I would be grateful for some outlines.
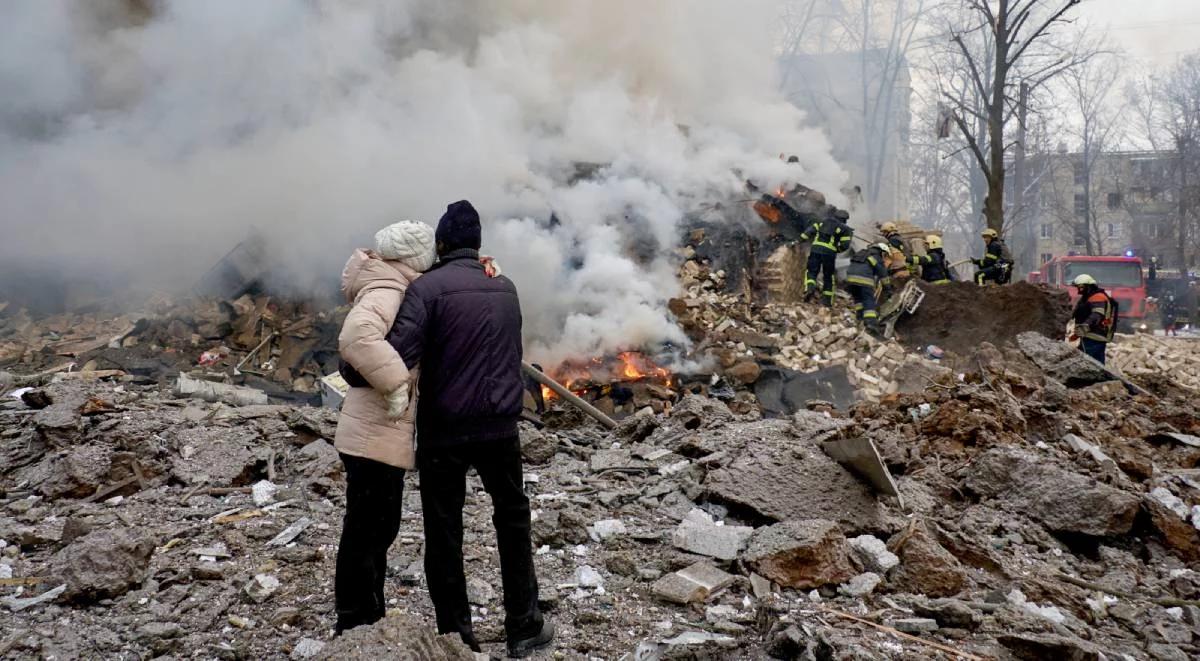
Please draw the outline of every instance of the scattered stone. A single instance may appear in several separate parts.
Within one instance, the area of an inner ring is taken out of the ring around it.
[[[252,499],[256,506],[261,507],[265,506],[273,502],[279,489],[277,485],[267,480],[262,480],[252,485]]]
[[[604,584],[603,576],[594,568],[588,565],[584,565],[577,568],[575,575],[575,582],[582,587],[593,588],[601,588]]]
[[[557,440],[553,437],[542,432],[531,425],[522,423],[519,428],[521,450],[523,458],[531,464],[540,465],[549,462],[557,452]]]
[[[396,614],[391,614],[375,624],[357,627],[345,632],[325,645],[315,658],[333,661],[342,661],[346,659],[419,659],[423,661],[475,661],[475,655],[454,635],[438,636],[432,625],[419,616]]]
[[[613,468],[627,468],[644,464],[639,461],[635,463],[629,450],[618,449],[616,450],[600,450],[592,454],[589,463],[589,467],[592,472],[596,473]]]
[[[734,560],[744,547],[754,532],[753,528],[745,526],[731,526],[719,525],[703,510],[693,509],[672,534],[672,542],[676,547],[689,552],[724,560]]]
[[[638,443],[646,439],[659,427],[660,423],[658,418],[651,409],[645,408],[621,421],[613,432],[615,436],[629,443]]]
[[[193,565],[191,569],[191,576],[197,580],[204,581],[219,581],[225,579],[225,571],[223,566],[215,562],[200,562]]]
[[[587,528],[589,535],[593,541],[604,541],[619,535],[623,535],[627,533],[627,529],[622,521],[615,519],[604,519],[596,522]]]
[[[63,584],[34,597],[23,598],[10,596],[0,598],[0,603],[13,612],[18,612],[34,606],[52,601],[58,598],[66,592],[68,586]]]
[[[916,522],[904,531],[898,533],[889,540],[888,548],[900,558],[901,564],[888,573],[889,585],[902,590],[934,597],[948,597],[960,593],[967,585],[967,573],[957,558],[939,544],[923,522]]]
[[[128,528],[104,528],[87,534],[55,553],[49,560],[49,573],[66,582],[67,588],[63,596],[67,602],[87,603],[119,596],[140,585],[146,579],[155,544],[152,538]]]
[[[750,576],[750,581],[755,598],[760,600],[765,599],[772,594],[772,583],[758,574],[752,572]]]
[[[919,601],[912,606],[914,614],[920,617],[934,619],[941,627],[974,630],[978,628],[981,623],[981,619],[978,613],[964,602],[953,599],[939,599],[930,601]]]
[[[865,570],[880,574],[885,574],[900,563],[900,559],[896,555],[889,551],[885,542],[871,535],[862,535],[848,540],[853,556]]]
[[[743,556],[744,561],[759,574],[782,586],[803,589],[820,587],[824,585],[841,583],[855,575],[849,559],[849,547],[837,524],[822,520],[805,520],[780,523],[755,531]]]
[[[905,633],[916,634],[931,632],[938,630],[939,626],[935,620],[922,618],[904,618],[885,621],[885,625]]]
[[[652,590],[655,595],[667,601],[680,604],[687,604],[703,601],[734,582],[734,576],[718,569],[705,562],[698,562],[682,570],[667,575],[653,583]]]
[[[1101,649],[1093,644],[1078,638],[1054,634],[1033,634],[1016,633],[999,635],[997,639],[1015,658],[1030,661],[1039,661],[1053,659],[1057,661],[1099,661],[1101,657]]]
[[[1168,546],[1185,560],[1200,561],[1200,532],[1191,519],[1191,510],[1187,504],[1164,487],[1156,487],[1144,496],[1142,503],[1145,509],[1149,513],[1151,522]]]
[[[138,627],[137,632],[137,637],[142,640],[166,639],[182,637],[183,633],[183,629],[179,624],[171,622],[149,622]]]
[[[326,646],[325,642],[309,638],[302,638],[294,647],[290,656],[291,659],[306,659],[318,656]]]
[[[791,625],[777,633],[771,640],[766,651],[773,658],[788,661],[800,659],[808,648],[807,636],[795,625]]]
[[[724,622],[730,622],[739,615],[739,611],[732,606],[726,605],[709,606],[705,611],[705,620],[710,624],[716,624]]]
[[[867,572],[854,577],[846,584],[839,586],[838,590],[839,594],[855,598],[860,598],[872,593],[881,582],[881,577],[874,573]]]
[[[245,594],[255,603],[262,603],[271,598],[282,584],[275,576],[268,574],[257,574],[247,583],[244,589]]]
[[[468,603],[478,606],[486,606],[492,603],[496,597],[496,593],[493,587],[489,582],[477,577],[473,577],[467,580],[467,591]]]

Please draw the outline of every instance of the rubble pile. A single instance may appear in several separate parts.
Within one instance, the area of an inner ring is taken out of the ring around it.
[[[1084,658],[1189,659],[1200,654],[1200,422],[1193,397],[1131,395],[1117,381],[1084,385],[1065,371],[1050,379],[1021,349],[982,345],[968,371],[911,393],[769,419],[747,401],[686,395],[662,412],[640,411],[611,432],[580,416],[559,415],[543,430],[521,425],[542,605],[560,627],[555,649],[535,658]],[[337,412],[306,406],[209,403],[128,376],[58,382],[0,404],[0,657],[376,658],[382,653],[418,658],[470,658],[455,641],[431,636],[433,616],[423,578],[418,473],[409,474],[401,533],[389,556],[388,619],[333,640],[333,566],[344,503],[343,470],[331,443]],[[470,477],[465,514],[465,553],[477,633],[490,653],[503,650],[502,600],[490,504],[478,478]],[[869,473],[888,472],[899,496],[886,495]],[[830,449],[843,442],[872,450],[856,458]],[[690,309],[706,325],[717,308],[707,303]],[[1029,353],[1047,348],[1024,337]]]
[[[1109,348],[1109,360],[1113,366],[1128,376],[1135,377],[1159,374],[1166,374],[1178,384],[1200,392],[1200,344],[1195,339],[1162,337],[1140,334],[1119,334]]]
[[[319,379],[337,369],[336,339],[344,313],[327,302],[245,294],[232,300],[193,297],[177,301],[162,299],[147,302],[139,312],[121,314],[75,311],[35,319],[25,308],[12,311],[0,306],[0,369],[25,373],[46,369],[77,372],[119,372],[166,384],[182,371],[199,378],[248,385],[277,397],[302,399],[319,391]]]
[[[881,340],[863,332],[852,311],[842,306],[834,309],[802,303],[749,303],[750,297],[725,292],[725,273],[694,260],[687,260],[681,268],[682,297],[670,300],[670,308],[683,329],[697,342],[699,355],[719,373],[738,385],[751,386],[760,378],[764,364],[802,373],[812,373],[831,367],[844,367],[849,384],[856,387],[861,398],[873,400],[908,389],[923,389],[927,384],[924,379],[946,373],[937,362],[912,353],[896,340]]]

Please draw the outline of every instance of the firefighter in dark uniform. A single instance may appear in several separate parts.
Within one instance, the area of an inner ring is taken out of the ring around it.
[[[891,247],[899,250],[905,253],[905,247],[902,235],[900,234],[898,226],[893,222],[886,222],[879,228],[885,240]]]
[[[1106,354],[1106,346],[1113,339],[1119,316],[1117,303],[1101,288],[1093,277],[1087,274],[1081,274],[1074,279],[1073,283],[1079,294],[1079,299],[1073,314],[1076,326],[1072,339],[1079,338],[1081,351],[1104,365]]]
[[[936,235],[925,236],[927,255],[914,255],[908,258],[908,263],[913,266],[920,266],[922,270],[921,276],[924,281],[938,285],[950,283],[957,279],[950,268],[944,253],[942,238]]]
[[[855,302],[856,315],[870,333],[879,334],[877,305],[881,288],[890,287],[891,280],[885,260],[892,248],[887,244],[882,243],[873,245],[854,254],[847,271],[847,286]]]
[[[986,243],[986,250],[983,258],[970,260],[979,268],[975,276],[976,283],[982,285],[989,281],[999,284],[1007,284],[1010,278],[1013,261],[1010,252],[995,230],[988,228],[983,230],[982,235]]]
[[[823,306],[832,307],[835,297],[836,255],[849,249],[854,231],[846,224],[849,214],[843,210],[835,210],[824,219],[816,221],[798,237],[801,242],[812,241],[807,262],[805,285],[806,292],[805,299],[810,300],[816,295],[817,287],[816,279],[819,273],[823,275],[821,295]]]

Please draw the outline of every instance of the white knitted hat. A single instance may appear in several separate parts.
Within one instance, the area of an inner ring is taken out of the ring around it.
[[[375,236],[376,253],[385,260],[398,261],[418,271],[423,272],[429,269],[436,259],[435,238],[434,229],[428,225],[418,221],[404,220],[388,226],[377,232]]]

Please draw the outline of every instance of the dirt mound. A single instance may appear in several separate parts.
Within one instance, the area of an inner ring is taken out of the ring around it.
[[[915,314],[903,317],[896,324],[897,339],[915,351],[931,344],[960,355],[968,355],[984,341],[998,346],[1013,345],[1017,334],[1028,331],[1035,331],[1051,338],[1063,339],[1072,308],[1067,292],[1022,282],[1006,286],[982,288],[972,283],[952,283],[938,286],[922,285],[927,295]]]

